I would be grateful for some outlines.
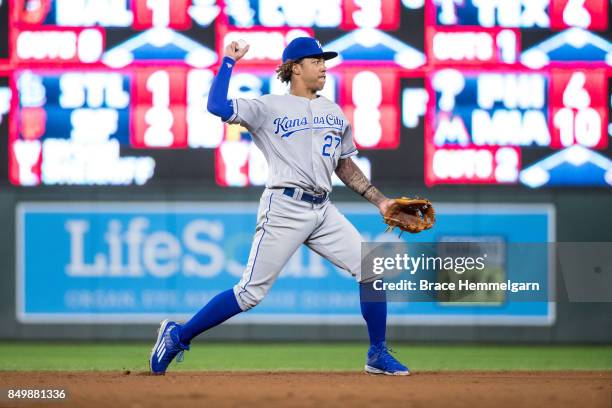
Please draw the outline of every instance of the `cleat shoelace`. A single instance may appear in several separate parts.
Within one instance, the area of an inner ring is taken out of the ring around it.
[[[389,353],[395,353],[395,351],[389,347],[381,346],[377,351],[386,368],[392,368],[398,370],[402,370],[406,369]]]

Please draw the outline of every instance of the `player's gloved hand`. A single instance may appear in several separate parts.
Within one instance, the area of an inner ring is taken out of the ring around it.
[[[387,198],[381,202],[378,206],[380,212],[383,217],[389,207],[394,203],[394,200],[392,199]]]
[[[435,222],[435,211],[432,204],[429,200],[420,198],[412,198],[403,197],[394,199],[387,199],[381,203],[379,207],[385,222],[390,229],[397,227],[402,231],[417,233],[432,228]]]
[[[224,55],[229,57],[233,59],[237,62],[238,61],[247,53],[250,47],[251,46],[247,45],[243,48],[240,48],[238,43],[237,41],[233,41],[225,47],[225,51]]]

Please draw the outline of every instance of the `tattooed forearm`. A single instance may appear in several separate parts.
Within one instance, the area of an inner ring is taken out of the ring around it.
[[[340,180],[344,182],[345,185],[364,197],[367,200],[377,206],[387,198],[374,186],[370,182],[367,178],[349,156],[349,158],[340,160],[335,171]]]

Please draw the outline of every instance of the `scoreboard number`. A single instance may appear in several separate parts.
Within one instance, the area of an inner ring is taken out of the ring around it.
[[[602,149],[607,147],[607,112],[606,101],[607,89],[601,85],[606,83],[606,77],[604,72],[599,70],[590,72],[583,70],[553,70],[551,90],[552,118],[550,126],[552,130],[552,147],[563,148],[575,145],[579,145],[589,148]]]
[[[169,98],[170,88],[170,80],[167,72],[161,70],[155,72],[148,77],[146,84],[147,90],[151,92],[152,96],[152,106],[145,112],[145,121],[148,126],[144,134],[144,141],[147,146],[156,147],[166,147],[171,145],[174,138],[171,130],[174,120],[170,106]]]
[[[167,69],[152,69],[140,70],[136,72],[133,86],[134,100],[131,117],[134,128],[131,143],[133,147],[142,148],[184,148],[188,146],[187,133],[187,75],[185,70],[177,68]]]
[[[382,136],[381,114],[380,107],[382,100],[382,84],[380,79],[377,75],[370,71],[361,71],[353,79],[352,84],[353,96],[352,101],[355,107],[353,123],[354,129],[354,137],[357,144],[364,147],[371,147],[376,145],[380,140]]]

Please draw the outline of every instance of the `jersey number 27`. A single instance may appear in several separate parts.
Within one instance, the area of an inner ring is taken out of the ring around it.
[[[326,142],[323,146],[322,151],[322,155],[325,156],[334,156],[337,149],[341,142],[341,138],[337,136],[333,137],[333,136],[328,134],[323,138]],[[333,152],[330,154],[329,150],[330,150],[332,145],[333,145],[334,140],[336,142],[334,148]]]

